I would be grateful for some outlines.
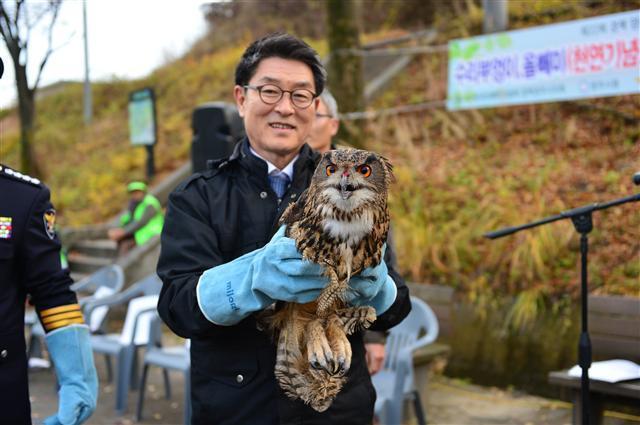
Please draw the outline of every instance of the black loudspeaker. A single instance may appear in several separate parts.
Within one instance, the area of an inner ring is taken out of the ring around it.
[[[232,153],[234,146],[245,134],[243,122],[234,104],[223,102],[209,102],[195,108],[192,114],[192,129],[193,133],[191,153],[193,172],[201,172],[205,170],[208,161],[227,157]]]

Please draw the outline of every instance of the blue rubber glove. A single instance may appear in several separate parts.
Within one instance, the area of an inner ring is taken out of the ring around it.
[[[323,275],[323,268],[319,265],[303,259],[296,247],[293,239],[284,236],[286,226],[281,226],[270,242],[262,248],[251,252],[230,262],[212,268],[204,272],[200,278],[196,289],[198,304],[205,317],[214,324],[228,326],[236,324],[252,313],[266,308],[278,300],[289,302],[304,303],[314,301],[328,282],[328,278]]]
[[[59,404],[57,414],[46,418],[44,422],[45,425],[74,425],[81,424],[89,418],[96,408],[98,388],[98,380],[93,358],[88,327],[84,325],[71,325],[48,333],[45,338],[50,356],[54,363],[59,386]]]
[[[350,290],[347,297],[347,301],[353,305],[360,306],[367,305],[375,308],[377,316],[388,310],[395,300],[397,295],[397,288],[393,280],[388,274],[388,269],[383,259],[377,266],[365,269],[359,274],[351,277],[349,284]],[[386,249],[386,244],[383,250],[383,257]]]

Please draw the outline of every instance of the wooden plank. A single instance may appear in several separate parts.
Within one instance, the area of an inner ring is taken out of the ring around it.
[[[617,338],[613,336],[591,335],[590,337],[594,358],[603,359],[612,359],[616,358],[621,359],[628,359],[636,362],[640,362],[640,340],[632,340],[624,338]]]
[[[428,303],[437,317],[439,321],[451,321],[452,315],[451,310],[451,306],[433,305],[429,303]]]
[[[599,313],[608,314],[628,316],[633,316],[640,320],[640,297],[609,296],[599,295],[590,295],[588,301],[588,308],[590,313],[599,312]]]
[[[437,304],[449,304],[453,301],[454,288],[448,286],[416,283],[412,282],[407,282],[407,287],[408,285],[411,294],[427,301],[430,306]]]
[[[589,384],[590,392],[595,392],[609,395],[613,395],[636,399],[640,399],[640,380],[628,381],[613,383],[609,383],[590,379]],[[552,384],[576,389],[580,389],[581,379],[577,377],[572,377],[568,375],[568,370],[550,372],[548,376],[548,381]]]
[[[592,335],[601,334],[621,337],[640,341],[640,319],[624,318],[615,318],[608,316],[593,316],[589,315],[589,331]]]
[[[433,343],[426,346],[420,348],[414,351],[413,355],[414,367],[424,364],[428,364],[435,358],[439,356],[447,356],[451,353],[451,347],[445,344],[437,343]]]

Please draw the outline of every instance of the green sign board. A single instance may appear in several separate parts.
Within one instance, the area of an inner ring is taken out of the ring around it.
[[[152,88],[145,88],[131,93],[129,97],[129,103],[128,107],[129,113],[129,122],[130,140],[132,145],[154,145],[156,142],[156,128],[155,97]]]

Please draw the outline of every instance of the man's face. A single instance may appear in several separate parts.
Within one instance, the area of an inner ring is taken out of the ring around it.
[[[280,101],[274,104],[267,104],[262,101],[257,90],[235,86],[234,93],[239,111],[244,120],[246,132],[252,147],[259,154],[274,163],[273,158],[280,158],[289,156],[298,151],[305,142],[310,132],[319,99],[315,99],[309,107],[302,109],[293,105],[289,93],[284,93]],[[307,65],[299,61],[273,57],[261,60],[255,73],[249,82],[249,86],[259,86],[267,84],[273,84],[285,90],[307,89],[315,94],[315,86],[312,71]]]
[[[339,120],[331,115],[324,101],[320,100],[317,110],[317,114],[313,123],[312,128],[308,142],[311,148],[321,153],[325,152],[331,149],[331,141],[333,136],[337,133],[339,126]]]
[[[143,200],[145,196],[145,192],[144,191],[136,190],[131,192],[130,191],[130,196],[131,200],[138,202],[139,202]]]

